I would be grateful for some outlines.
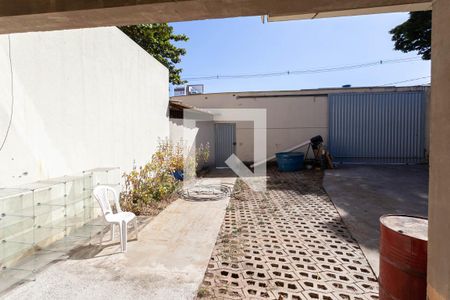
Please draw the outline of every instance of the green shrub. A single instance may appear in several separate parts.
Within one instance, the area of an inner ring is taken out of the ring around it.
[[[178,183],[172,175],[174,171],[183,166],[183,150],[181,145],[174,146],[168,139],[160,140],[157,149],[153,155],[151,161],[145,165],[123,175],[125,182],[124,190],[121,195],[121,204],[125,209],[130,210],[138,214],[146,214],[146,206],[152,205],[152,202],[158,202],[166,199],[176,190]]]
[[[161,207],[158,203],[169,199],[177,189],[180,184],[174,177],[173,173],[178,170],[184,170],[184,167],[190,165],[195,171],[199,163],[206,162],[209,157],[209,143],[205,146],[201,145],[200,146],[195,159],[184,158],[183,151],[183,143],[181,142],[174,145],[167,139],[159,141],[157,149],[153,155],[151,161],[138,169],[133,170],[129,173],[124,173],[125,186],[121,196],[121,204],[125,210],[132,211],[137,214],[152,214],[152,211]]]
[[[197,167],[200,163],[201,164],[208,162],[210,153],[210,145],[208,141],[205,145],[201,144],[199,146],[197,150],[196,148],[196,152],[197,160],[196,158],[197,163]]]

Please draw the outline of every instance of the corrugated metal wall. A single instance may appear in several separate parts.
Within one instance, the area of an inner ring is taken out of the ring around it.
[[[329,149],[336,161],[345,162],[415,163],[425,161],[425,129],[426,95],[424,91],[412,92],[362,93],[329,94]]]

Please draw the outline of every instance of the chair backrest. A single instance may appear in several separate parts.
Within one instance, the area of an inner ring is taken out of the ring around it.
[[[105,217],[109,214],[113,213],[113,212],[110,201],[109,195],[112,195],[114,199],[113,199],[115,207],[118,212],[121,212],[121,210],[118,196],[116,190],[111,187],[107,186],[103,186],[101,185],[99,186],[98,186],[94,189],[93,194],[97,201],[98,202],[103,214]]]

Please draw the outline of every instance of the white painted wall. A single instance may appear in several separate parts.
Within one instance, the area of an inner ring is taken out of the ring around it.
[[[237,94],[227,93],[221,94],[195,95],[183,97],[176,97],[176,101],[182,101],[184,104],[200,108],[263,108],[267,109],[267,155],[269,156],[307,140],[316,135],[322,135],[326,141],[328,133],[328,119],[326,118],[328,109],[327,97],[323,96],[272,98],[238,98]],[[253,155],[254,126],[252,122],[236,122],[236,154],[241,160],[250,162],[254,160]]]
[[[19,34],[10,35],[14,94],[14,113],[11,130],[5,145],[0,154],[0,187],[11,186],[69,174],[75,174],[87,169],[110,166],[116,166],[125,171],[132,169],[134,159],[137,165],[142,165],[149,160],[158,142],[158,137],[169,137],[169,122],[167,114],[169,95],[167,69],[116,28],[87,29]],[[11,79],[8,35],[0,35],[0,143],[4,136],[10,116],[11,92]]]
[[[414,91],[423,87],[369,87],[367,88],[354,88],[344,89],[340,88],[291,91],[248,92],[230,93],[221,93],[173,97],[172,99],[192,107],[205,109],[226,108],[261,108],[267,110],[267,157],[299,144],[317,135],[321,135],[324,139],[324,144],[328,143],[328,94],[339,92],[353,92]],[[253,161],[253,124],[249,122],[236,122],[236,155],[243,161]],[[310,156],[314,155],[310,150]]]
[[[184,143],[189,148],[188,150],[194,145],[195,139],[198,132],[198,127],[188,128],[184,127],[183,119],[179,119],[171,118],[170,121],[170,141],[174,144]]]
[[[181,142],[187,147],[187,151],[192,151],[193,147],[196,149],[202,144],[205,146],[208,142],[210,147],[210,153],[208,162],[205,164],[209,166],[214,166],[215,153],[214,144],[215,143],[214,136],[214,121],[197,121],[194,127],[190,128],[185,126],[183,119],[170,119],[170,138],[171,142],[175,144]]]

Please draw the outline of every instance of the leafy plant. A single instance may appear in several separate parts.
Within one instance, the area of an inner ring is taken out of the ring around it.
[[[174,144],[167,139],[159,141],[157,149],[153,155],[150,162],[123,175],[125,181],[124,190],[121,195],[121,205],[127,210],[132,211],[137,214],[148,214],[156,208],[158,208],[159,202],[167,200],[171,197],[178,187],[179,183],[173,175],[175,171],[183,171],[187,166],[191,166],[195,172],[199,164],[208,160],[209,156],[209,144],[200,146],[195,159],[184,158],[184,146],[182,142]]]
[[[432,21],[432,11],[419,11],[417,12],[411,12],[408,20],[392,29],[389,34],[392,34],[392,39],[395,43],[395,49],[404,52],[418,51],[418,54],[422,56],[422,59],[427,60],[431,60],[431,43]]]
[[[173,84],[183,84],[187,82],[181,79],[182,68],[177,68],[177,64],[181,62],[181,57],[186,54],[186,49],[178,47],[176,43],[189,41],[189,38],[183,34],[175,34],[173,27],[164,22],[160,24],[144,24],[118,27],[127,35],[140,46],[151,55],[169,69],[169,81]]]
[[[205,144],[200,144],[195,150],[195,156],[191,153],[188,154],[184,161],[184,168],[182,169],[184,173],[185,179],[189,179],[194,178],[199,170],[204,167],[207,162],[209,158],[210,149],[209,142]]]
[[[210,154],[210,145],[208,141],[205,145],[201,144],[200,145],[198,148],[196,152],[197,158],[197,165],[201,165],[207,162],[208,162]]]
[[[179,185],[173,176],[175,170],[183,165],[183,156],[182,147],[179,145],[174,146],[169,140],[165,139],[160,141],[157,149],[153,155],[151,160],[152,161],[141,167],[123,175],[125,182],[124,190],[121,195],[121,206],[138,214],[145,214],[146,208],[154,202],[165,200],[170,197]]]

